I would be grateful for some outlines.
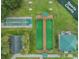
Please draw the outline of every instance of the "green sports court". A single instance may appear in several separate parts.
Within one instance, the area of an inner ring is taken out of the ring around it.
[[[47,24],[42,23],[45,22],[42,20],[45,20],[44,18],[40,19],[37,18],[37,20],[36,25],[37,23],[36,28],[37,31],[36,36],[36,46],[37,50],[43,50],[45,47],[43,47],[45,43],[46,44],[46,50],[50,50],[53,49],[53,19],[49,18],[46,19],[46,23]],[[44,37],[43,32],[44,31],[43,28],[44,30],[43,25],[46,25],[45,29],[46,27],[45,31],[46,29],[46,34],[45,32],[46,36],[46,39],[42,38]],[[46,42],[44,42],[45,39]]]
[[[52,19],[47,19],[46,22],[46,46],[48,50],[53,49],[53,23]]]
[[[37,31],[36,40],[37,44],[36,45],[37,49],[43,49],[43,19],[39,19],[38,21],[37,19],[37,24],[36,28],[37,26]]]

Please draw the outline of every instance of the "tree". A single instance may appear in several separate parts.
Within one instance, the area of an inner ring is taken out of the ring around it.
[[[6,16],[8,16],[9,13],[14,10],[20,7],[20,6],[22,2],[22,0],[2,0],[1,3],[1,7],[2,5],[1,9],[2,15],[1,16],[3,20]]]

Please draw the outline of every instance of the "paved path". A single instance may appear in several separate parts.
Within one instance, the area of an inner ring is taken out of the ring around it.
[[[2,25],[1,28],[32,28],[32,25],[26,26],[10,26]]]
[[[43,26],[43,49],[46,50],[46,17],[44,15]]]
[[[43,55],[41,54],[28,54],[24,55],[20,54],[17,54],[13,55],[14,56],[10,59],[16,59],[16,57],[28,57],[31,58],[29,57],[36,58],[34,57],[38,58],[43,59]],[[49,55],[46,57],[50,58],[48,57],[53,58],[58,58],[62,57],[58,54],[47,54]],[[72,58],[75,59],[79,59],[76,57]]]
[[[43,55],[41,54],[28,54],[24,55],[20,54],[16,54],[10,59],[16,59],[16,57],[33,57],[31,58],[40,57],[38,58],[43,59]],[[48,57],[57,58],[59,58],[61,56],[57,54],[48,54]]]
[[[57,58],[61,57],[60,56],[59,54],[48,54],[48,57]]]

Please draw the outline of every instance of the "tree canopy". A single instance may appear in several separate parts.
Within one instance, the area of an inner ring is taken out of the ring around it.
[[[17,8],[19,8],[22,2],[22,0],[2,0],[1,3],[1,7],[2,5],[1,9],[2,15],[1,14],[2,19],[7,16],[8,16],[9,13]]]

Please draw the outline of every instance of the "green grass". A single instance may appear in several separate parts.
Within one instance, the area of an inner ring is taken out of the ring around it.
[[[73,59],[71,58],[66,57],[63,57],[59,58],[45,58],[48,59]]]
[[[15,59],[40,59],[38,58],[28,58],[18,57]]]
[[[58,44],[57,46],[58,37],[59,36],[57,36],[59,32],[63,31],[67,31],[68,30],[72,32],[75,32],[77,35],[77,28],[78,30],[77,26],[77,22],[71,15],[61,4],[56,1],[58,0],[51,0],[54,2],[50,5],[48,4],[48,0],[31,0],[33,1],[33,5],[32,5],[33,10],[30,12],[29,12],[28,8],[31,7],[29,4],[28,6],[28,1],[30,0],[23,0],[24,2],[23,1],[21,7],[11,13],[10,14],[9,16],[21,17],[19,16],[23,17],[21,16],[32,16],[33,18],[33,27],[32,31],[34,35],[34,41],[31,41],[34,43],[30,46],[34,47],[31,49],[35,49],[35,46],[36,42],[35,44],[36,39],[35,41],[36,37],[35,39],[36,31],[36,15],[40,14],[38,13],[48,12],[48,13],[53,15],[54,17],[53,22],[54,20],[54,27],[53,25],[54,34],[53,32],[54,36],[54,39],[53,39],[55,43],[53,44],[56,49],[57,49]],[[50,7],[54,10],[50,11],[47,9],[50,8]],[[2,33],[4,33],[4,30],[2,30]],[[35,53],[34,50],[33,53]],[[76,0],[72,0],[74,1]]]
[[[48,59],[73,59],[73,57],[60,57],[58,58],[45,58]]]
[[[78,0],[71,0],[76,4],[78,4]]]
[[[45,58],[48,59],[73,59],[71,58]],[[18,57],[18,58],[15,59],[40,59],[38,58],[23,58]]]

